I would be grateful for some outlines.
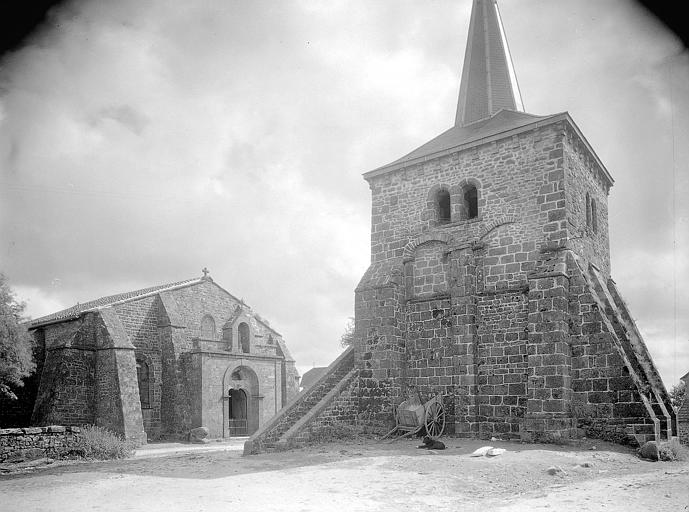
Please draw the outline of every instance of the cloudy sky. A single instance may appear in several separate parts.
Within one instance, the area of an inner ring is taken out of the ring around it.
[[[21,47],[0,60],[0,266],[34,318],[105,295],[198,276],[206,265],[217,282],[246,301],[284,335],[301,371],[329,363],[340,353],[339,338],[353,312],[353,290],[368,264],[370,193],[360,174],[398,158],[453,124],[471,5],[470,0],[186,1],[88,1],[63,4]],[[689,200],[689,56],[679,40],[629,0],[501,0],[500,6],[526,110],[537,115],[569,111],[616,180],[609,199],[613,275],[634,315],[667,385],[689,370]]]

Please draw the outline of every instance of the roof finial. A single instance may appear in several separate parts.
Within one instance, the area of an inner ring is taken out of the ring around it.
[[[206,266],[202,270],[203,275],[203,279],[207,279],[208,277],[209,271]]]
[[[474,0],[462,73],[455,126],[463,126],[491,116],[503,108],[523,112],[524,108],[496,0]]]

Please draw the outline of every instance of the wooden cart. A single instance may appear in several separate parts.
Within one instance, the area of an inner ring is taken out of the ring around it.
[[[438,439],[442,434],[445,427],[445,412],[443,404],[443,394],[437,394],[425,403],[421,399],[420,394],[416,392],[398,406],[395,413],[396,426],[381,439],[384,439],[396,433],[405,432],[400,438],[407,437],[419,433],[423,428],[428,437],[432,439]]]

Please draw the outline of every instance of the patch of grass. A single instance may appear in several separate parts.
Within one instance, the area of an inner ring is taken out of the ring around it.
[[[675,438],[669,441],[659,443],[658,450],[659,459],[665,461],[685,461],[689,460],[689,449],[679,443],[678,439]]]
[[[124,439],[120,436],[104,428],[93,425],[82,427],[80,435],[74,445],[66,449],[60,454],[62,458],[80,458],[104,460],[125,458],[131,455],[135,447],[134,441]]]

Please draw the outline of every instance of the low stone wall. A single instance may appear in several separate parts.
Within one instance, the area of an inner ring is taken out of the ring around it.
[[[0,462],[17,462],[45,457],[51,457],[73,445],[81,433],[80,427],[48,426],[46,427],[35,427],[0,429]]]

